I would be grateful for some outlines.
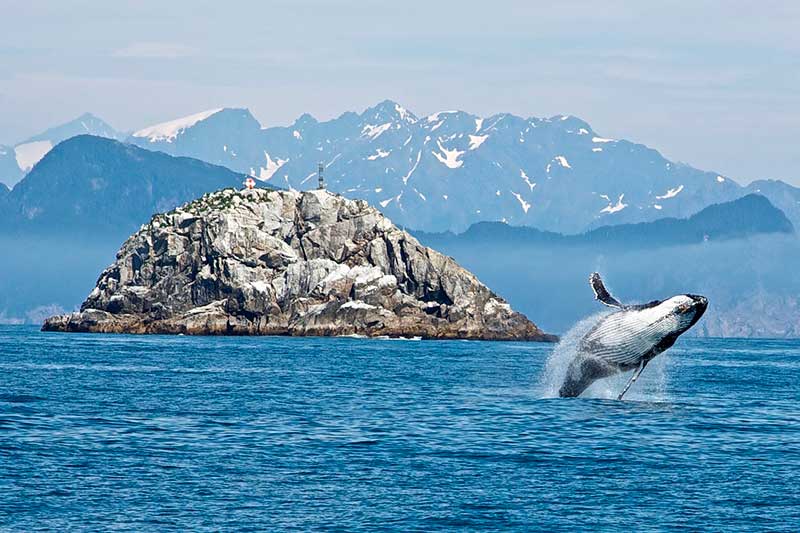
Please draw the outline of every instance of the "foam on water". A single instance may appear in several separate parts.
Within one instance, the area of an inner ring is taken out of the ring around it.
[[[604,317],[613,311],[601,311],[578,322],[564,335],[548,357],[539,383],[540,395],[544,398],[557,398],[559,389],[564,381],[569,364],[577,354],[577,348],[581,339]],[[666,400],[667,366],[665,354],[661,354],[650,362],[638,380],[625,395],[625,400],[657,402]],[[626,372],[598,380],[594,383],[580,396],[581,398],[616,399],[633,373]]]

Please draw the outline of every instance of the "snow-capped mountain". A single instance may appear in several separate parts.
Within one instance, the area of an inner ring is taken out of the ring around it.
[[[232,169],[249,173],[252,165],[258,162],[263,163],[265,157],[263,149],[264,141],[261,126],[248,110],[227,108],[209,110],[179,119],[151,126],[135,132],[128,138],[129,142],[148,149],[161,151],[170,154],[197,158],[211,163],[226,166]]]
[[[222,167],[186,157],[177,158],[98,136],[78,135],[60,143],[51,151],[7,194],[0,193],[0,227],[5,228],[8,234],[16,232],[41,233],[48,235],[75,234],[88,234],[96,237],[113,235],[117,239],[126,237],[154,214],[168,210],[211,191],[227,187],[240,187],[246,176]]]
[[[726,176],[669,161],[654,149],[628,141],[607,138],[577,117],[560,115],[548,118],[524,118],[509,114],[481,117],[461,111],[444,111],[420,118],[395,102],[385,101],[359,114],[350,112],[323,123],[306,114],[287,127],[263,128],[247,109],[216,109],[135,132],[128,140],[146,148],[194,157],[250,174],[271,184],[298,189],[315,188],[318,162],[323,162],[328,188],[375,204],[400,225],[429,231],[462,230],[474,222],[492,220],[568,233],[602,225],[654,220],[668,216],[686,217],[711,204],[729,200],[751,192]]]
[[[87,134],[114,139],[120,139],[125,137],[101,119],[88,112],[73,120],[45,131],[11,147],[5,146],[0,146],[0,182],[12,186],[22,179],[22,177],[56,145],[62,141],[81,134]]]
[[[17,182],[20,178],[21,170],[16,162],[14,149],[12,146],[0,145],[0,183],[6,184],[10,186]]]

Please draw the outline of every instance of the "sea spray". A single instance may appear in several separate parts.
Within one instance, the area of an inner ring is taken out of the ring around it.
[[[556,398],[566,376],[569,365],[577,354],[580,341],[602,318],[612,313],[612,310],[604,310],[583,319],[577,323],[565,334],[554,348],[547,360],[539,384],[541,398]],[[665,354],[652,360],[636,383],[625,396],[625,400],[650,401],[662,401],[666,398],[667,366]],[[597,380],[581,394],[581,398],[616,399],[631,376],[632,371]]]

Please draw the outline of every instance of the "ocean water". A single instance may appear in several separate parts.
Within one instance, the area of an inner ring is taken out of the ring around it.
[[[587,399],[551,399],[552,375],[544,370],[554,346],[530,343],[291,338],[211,338],[40,333],[31,327],[0,327],[0,529],[11,531],[319,530],[670,531],[800,531],[800,341],[684,339],[647,369],[623,402],[609,399],[620,383],[602,385]]]

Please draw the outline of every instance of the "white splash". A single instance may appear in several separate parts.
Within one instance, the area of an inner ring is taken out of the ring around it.
[[[576,355],[580,341],[601,319],[614,311],[603,310],[578,322],[562,337],[549,356],[539,382],[539,393],[542,398],[557,398],[559,389],[563,383],[570,363]],[[668,359],[665,354],[661,354],[650,362],[641,377],[625,396],[625,400],[656,402],[667,400],[666,390]],[[581,394],[580,399],[616,399],[631,376],[631,371],[596,381]]]
[[[576,355],[579,342],[601,318],[612,312],[603,310],[578,322],[562,337],[549,356],[540,379],[539,387],[541,396],[545,398],[558,398],[558,392],[566,376],[569,364]]]

